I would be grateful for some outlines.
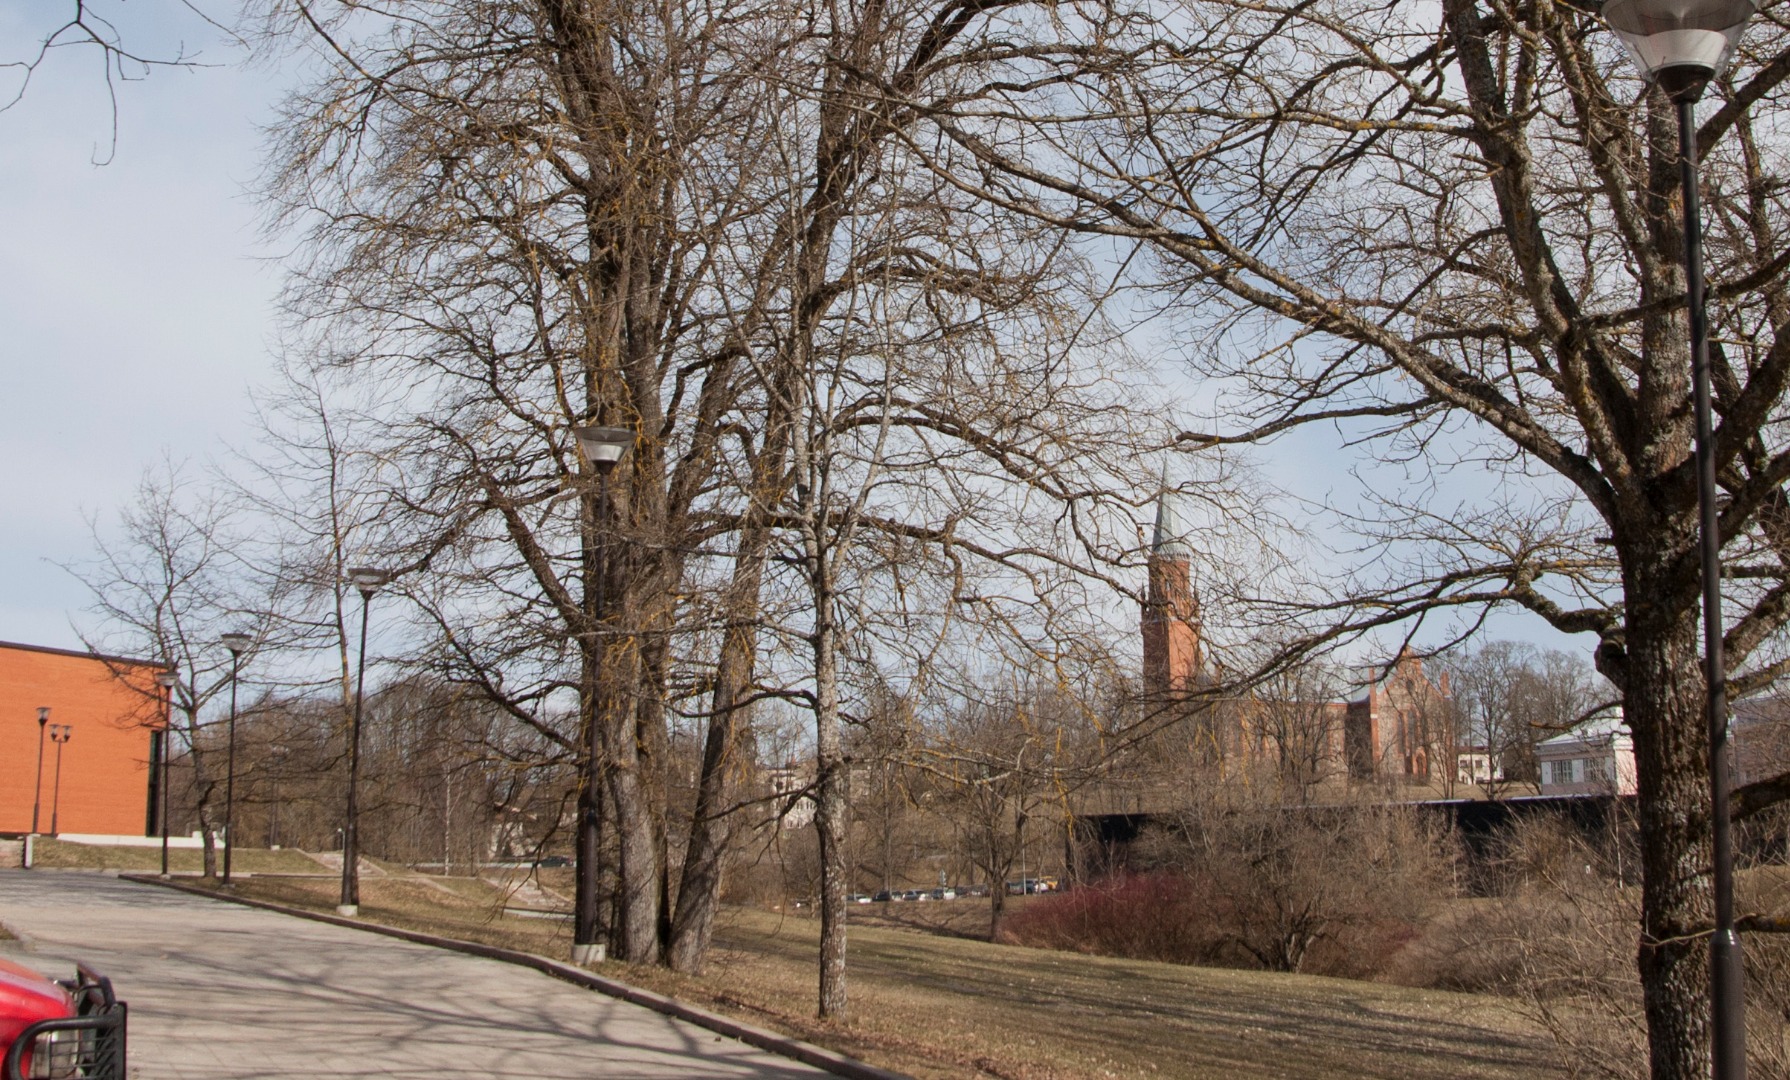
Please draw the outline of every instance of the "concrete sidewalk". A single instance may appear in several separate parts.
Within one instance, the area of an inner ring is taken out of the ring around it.
[[[110,976],[130,1007],[130,1075],[145,1078],[411,1077],[424,1078],[778,1078],[808,1080],[829,1075],[632,1004],[611,999],[519,967],[98,875],[0,870],[0,920],[25,941],[0,944],[7,956],[63,978],[77,959]]]

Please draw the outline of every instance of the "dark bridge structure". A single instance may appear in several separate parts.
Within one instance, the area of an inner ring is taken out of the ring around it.
[[[1522,796],[1500,799],[1440,799],[1398,803],[1432,820],[1441,828],[1458,838],[1467,863],[1485,865],[1498,856],[1500,838],[1521,822],[1552,819],[1568,826],[1592,842],[1609,836],[1633,817],[1635,797],[1609,794]],[[1173,812],[1132,812],[1077,815],[1071,864],[1078,879],[1089,880],[1121,872],[1132,864],[1131,850],[1142,835],[1154,826],[1169,827],[1177,820]],[[1384,804],[1331,803],[1280,807],[1280,813],[1326,815],[1344,814]],[[1771,846],[1783,848],[1781,835]]]

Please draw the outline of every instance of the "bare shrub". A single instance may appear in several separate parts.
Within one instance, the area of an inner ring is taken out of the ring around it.
[[[1444,896],[1449,866],[1448,846],[1407,809],[1389,806],[1289,807],[1210,803],[1185,811],[1173,825],[1145,835],[1134,849],[1143,871],[1041,901],[1005,929],[1010,940],[1129,957],[1353,977],[1374,977],[1413,938]]]
[[[1120,875],[1064,893],[1040,897],[1029,906],[1004,920],[996,935],[1000,942],[1112,956],[1190,964],[1215,964],[1235,957],[1215,927],[1207,901],[1187,875],[1166,871]]]
[[[1265,969],[1358,977],[1375,976],[1403,944],[1411,939],[1445,894],[1449,861],[1448,847],[1407,808],[1371,805],[1313,808],[1208,805],[1185,812],[1177,828],[1185,870],[1214,901],[1210,910],[1221,935]]]
[[[1547,1030],[1560,1050],[1558,1059],[1571,1077],[1635,1078],[1648,1076],[1648,1047],[1641,989],[1634,972],[1641,913],[1639,889],[1623,881],[1633,876],[1633,838],[1626,822],[1617,817],[1604,832],[1582,831],[1553,817],[1519,821],[1503,839],[1495,871],[1507,886],[1500,897],[1458,902],[1455,913],[1437,921],[1398,981],[1444,988],[1496,992],[1510,997],[1518,1011]],[[1750,1074],[1755,1077],[1790,1078],[1785,1036],[1790,1007],[1790,944],[1771,935],[1751,935],[1746,942]],[[1790,877],[1780,868],[1761,868],[1743,874],[1738,885],[1741,912],[1790,910]]]

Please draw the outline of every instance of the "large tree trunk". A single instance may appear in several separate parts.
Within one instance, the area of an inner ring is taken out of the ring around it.
[[[1669,595],[1664,582],[1637,580],[1626,591],[1635,601],[1628,614],[1628,646],[1622,681],[1625,716],[1633,734],[1638,783],[1642,873],[1642,925],[1637,961],[1643,989],[1653,1080],[1701,1080],[1709,1074],[1708,944],[1705,932],[1712,923],[1710,794],[1707,782],[1707,747],[1702,725],[1704,686],[1699,659],[1696,609],[1671,611],[1652,599]]]
[[[580,746],[583,753],[576,801],[574,911],[574,945],[595,945],[607,940],[601,903],[602,813],[604,778],[598,664],[592,645],[586,642],[580,662]]]
[[[650,763],[643,752],[638,712],[629,700],[631,690],[640,685],[641,658],[636,640],[610,646],[604,661],[610,689],[605,696],[605,747],[608,785],[615,812],[614,827],[617,856],[616,922],[612,930],[612,948],[616,958],[632,963],[651,963],[658,959],[660,849],[650,802],[652,786],[646,774]]]
[[[843,1020],[847,1011],[846,972],[846,887],[848,871],[844,849],[847,821],[847,774],[844,763],[840,730],[837,661],[837,633],[831,614],[832,594],[823,546],[816,574],[815,680],[816,698],[816,822],[821,862],[821,930],[819,976],[819,1016]]]
[[[189,759],[192,763],[194,775],[195,811],[199,822],[203,849],[203,877],[208,880],[215,879],[219,876],[218,855],[212,799],[214,785],[208,776],[204,761],[205,753],[197,748],[196,723],[189,720]]]
[[[667,951],[667,964],[681,972],[699,975],[706,961],[722,884],[723,863],[733,832],[733,810],[740,772],[753,766],[749,701],[756,658],[756,622],[769,530],[759,527],[743,534],[725,616],[727,623],[717,664],[708,727],[689,841],[682,870]]]

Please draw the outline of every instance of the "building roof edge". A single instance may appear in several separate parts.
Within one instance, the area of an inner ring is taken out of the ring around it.
[[[64,656],[159,669],[165,666],[162,662],[138,658],[95,652],[91,650],[78,650],[0,640],[0,650],[14,650]]]

